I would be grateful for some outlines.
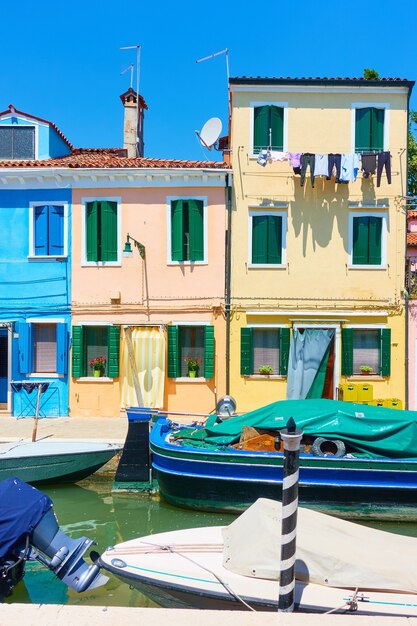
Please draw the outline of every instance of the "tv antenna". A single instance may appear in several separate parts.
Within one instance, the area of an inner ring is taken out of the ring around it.
[[[203,146],[210,150],[218,140],[220,136],[222,128],[222,123],[220,119],[216,117],[212,117],[204,125],[200,132],[196,130],[195,132]]]
[[[129,66],[125,68],[121,73],[120,71],[120,75],[124,75],[126,72],[130,70],[130,88],[133,88],[133,80],[134,64],[130,64]]]
[[[230,119],[230,100],[229,79],[230,75],[229,68],[229,52],[228,48],[222,50],[197,60],[196,63],[198,63],[211,59],[220,55],[225,54],[226,62],[226,74],[227,80],[228,100],[228,115]]]
[[[122,50],[127,50],[136,49],[137,53],[136,76],[136,110],[136,155],[139,156],[138,151],[138,145],[139,139],[138,135],[139,115],[139,93],[140,71],[140,51],[141,45],[134,45],[132,46],[126,46],[119,48]],[[133,78],[133,70],[131,70],[131,83]],[[129,68],[125,68],[127,69],[123,71],[125,71]]]

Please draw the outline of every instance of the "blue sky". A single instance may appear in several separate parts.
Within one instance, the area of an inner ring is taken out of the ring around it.
[[[130,86],[130,72],[120,77],[120,72],[137,59],[134,51],[120,51],[121,46],[141,44],[140,90],[148,105],[145,121],[145,156],[165,158],[198,159],[220,159],[219,153],[202,149],[194,133],[209,117],[220,116],[226,129],[227,91],[225,56],[197,64],[195,60],[228,47],[231,76],[346,76],[353,77],[362,76],[364,67],[376,69],[381,77],[417,78],[417,51],[411,27],[415,20],[415,0],[407,0],[352,3],[341,2],[293,0],[249,3],[233,0],[222,2],[159,1],[155,3],[131,0],[118,2],[87,0],[74,0],[70,3],[22,0],[17,3],[3,2],[1,8],[1,34],[0,110],[5,110],[10,102],[18,109],[54,122],[76,147],[121,147],[123,142],[123,108],[118,96]],[[417,86],[410,102],[410,107],[417,110]]]

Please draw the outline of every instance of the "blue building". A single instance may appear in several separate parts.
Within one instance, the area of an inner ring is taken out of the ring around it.
[[[50,384],[42,394],[39,415],[47,417],[68,415],[68,361],[71,293],[71,187],[67,179],[65,183],[51,160],[72,154],[73,147],[53,123],[16,110],[11,104],[9,109],[0,113],[0,364],[0,409],[17,417],[34,416],[36,396],[32,383],[42,381]]]

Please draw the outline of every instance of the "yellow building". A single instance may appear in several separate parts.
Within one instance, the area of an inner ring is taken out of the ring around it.
[[[405,402],[406,327],[404,289],[406,161],[408,99],[414,83],[403,79],[323,79],[231,78],[230,82],[231,98],[231,161],[233,168],[234,199],[231,220],[230,323],[230,393],[236,398],[239,411],[246,411],[279,399],[303,397],[337,398],[339,387],[348,383],[369,388],[357,399],[398,398]]]

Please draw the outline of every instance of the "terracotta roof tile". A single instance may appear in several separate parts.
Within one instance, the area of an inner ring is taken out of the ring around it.
[[[239,81],[239,82],[247,80],[250,81],[271,81],[300,82],[312,82],[317,81],[321,82],[330,81],[336,81],[340,82],[344,81],[348,82],[373,83],[378,83],[401,82],[408,83],[413,82],[403,78],[391,77],[372,79],[367,79],[363,77],[282,77],[242,76],[237,76],[235,77],[230,77],[230,82]]]
[[[224,162],[214,161],[199,161],[149,158],[142,157],[130,158],[120,155],[126,152],[122,149],[107,149],[74,149],[72,154],[62,157],[42,160],[24,161],[18,161],[10,160],[0,161],[0,169],[3,168],[153,168],[157,169],[168,168],[205,169],[221,169],[229,167]]]
[[[417,246],[417,233],[407,233],[407,245],[410,246]]]
[[[407,219],[416,219],[417,217],[417,210],[408,210],[407,213]]]

